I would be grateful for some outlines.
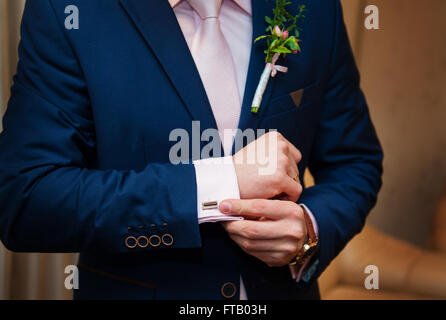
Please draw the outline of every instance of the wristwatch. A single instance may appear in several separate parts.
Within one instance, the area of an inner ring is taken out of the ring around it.
[[[317,250],[318,246],[318,238],[315,232],[313,224],[311,218],[304,208],[304,218],[307,230],[307,237],[306,241],[303,246],[298,252],[296,256],[290,261],[289,265],[292,266],[302,267],[312,257],[313,253]]]

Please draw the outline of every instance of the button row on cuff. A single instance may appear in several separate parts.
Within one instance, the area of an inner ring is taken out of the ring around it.
[[[168,247],[172,246],[174,242],[174,237],[170,234],[167,233],[161,236],[161,237],[157,235],[152,235],[149,237],[142,235],[137,237],[133,236],[129,236],[125,238],[125,243],[126,247],[132,249],[137,247],[144,248],[148,247],[149,245],[154,248],[158,247],[162,244]]]

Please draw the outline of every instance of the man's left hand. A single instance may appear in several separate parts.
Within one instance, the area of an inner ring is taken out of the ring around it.
[[[288,264],[296,255],[303,245],[307,237],[306,225],[304,219],[304,212],[302,207],[294,202],[281,200],[269,200],[261,199],[243,200],[226,200],[221,202],[219,208],[222,213],[245,217],[245,220],[226,222],[222,223],[231,238],[247,253],[259,259],[272,267],[279,267]]]

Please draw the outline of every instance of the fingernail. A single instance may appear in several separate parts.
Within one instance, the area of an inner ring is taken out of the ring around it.
[[[229,202],[225,201],[220,204],[220,210],[224,213],[230,213],[232,208],[232,204]]]

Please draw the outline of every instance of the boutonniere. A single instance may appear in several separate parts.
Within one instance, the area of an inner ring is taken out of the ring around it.
[[[277,61],[282,54],[284,58],[289,53],[296,54],[301,51],[300,47],[299,30],[297,26],[298,21],[304,19],[305,5],[299,5],[299,10],[298,14],[294,16],[289,13],[286,8],[291,2],[284,0],[276,0],[276,6],[273,10],[273,18],[266,16],[265,20],[268,25],[266,29],[267,34],[257,37],[254,42],[255,43],[260,40],[266,40],[267,48],[264,52],[266,56],[265,60],[266,64],[255,93],[251,108],[251,113],[257,113],[261,104],[262,99],[270,77],[274,77],[279,72],[287,72],[288,68],[283,66],[277,65]]]

